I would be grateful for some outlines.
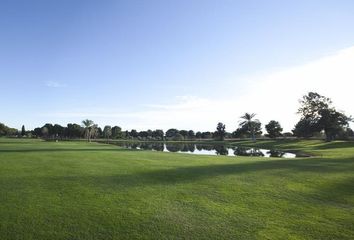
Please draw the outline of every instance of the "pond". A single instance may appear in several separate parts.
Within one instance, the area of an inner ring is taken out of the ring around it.
[[[267,157],[271,157],[294,158],[298,156],[293,153],[285,152],[277,150],[262,149],[256,148],[250,148],[233,146],[218,144],[212,144],[178,143],[167,143],[141,142],[137,143],[127,142],[110,142],[113,144],[129,149],[144,150],[148,150],[166,152],[185,153],[189,154],[204,155],[214,155],[237,156],[248,156]]]

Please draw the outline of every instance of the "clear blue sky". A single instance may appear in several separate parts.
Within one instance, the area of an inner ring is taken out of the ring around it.
[[[226,95],[234,96],[247,94],[252,80],[243,77],[303,64],[322,57],[329,53],[354,46],[354,1],[335,0],[273,1],[189,0],[134,1],[42,0],[0,0],[0,61],[1,105],[0,122],[19,129],[23,123],[29,129],[42,125],[47,122],[65,124],[69,122],[79,122],[88,116],[102,126],[106,124],[119,125],[125,128],[144,128],[144,123],[134,117],[134,113],[150,111],[151,105],[174,104],[177,96],[191,96],[201,98],[219,99]],[[179,122],[164,122],[162,126],[180,127]],[[235,109],[235,122],[241,113]],[[197,130],[198,126],[191,123],[190,128]],[[145,127],[155,127],[151,124]]]

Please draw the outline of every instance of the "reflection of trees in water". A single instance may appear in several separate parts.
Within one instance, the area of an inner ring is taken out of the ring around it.
[[[285,152],[283,152],[275,150],[270,150],[266,153],[269,154],[270,157],[283,157],[285,154]]]
[[[140,145],[140,149],[147,150],[152,150],[152,145],[149,143],[141,143]]]
[[[156,151],[163,151],[164,149],[164,144],[162,143],[155,143],[152,145],[152,149]]]
[[[215,151],[217,155],[229,155],[229,147],[219,144],[214,145],[206,144],[181,143],[166,143],[166,149],[170,152],[186,152],[205,151]],[[164,151],[164,143],[159,142],[153,143],[155,142],[143,142],[139,143],[125,142],[119,142],[121,143],[116,143],[116,145],[127,148],[132,149],[140,149],[147,150]],[[237,147],[233,147],[234,155],[239,156],[265,156],[259,149],[253,148]],[[266,152],[271,157],[282,157],[286,154],[284,152],[275,150],[270,150]]]
[[[254,148],[250,148],[236,147],[234,151],[234,155],[239,156],[264,156],[264,154],[258,149]]]
[[[194,152],[195,150],[195,144],[187,144],[188,148],[189,153],[190,152]]]
[[[196,144],[195,146],[198,151],[202,151],[203,149],[202,145],[200,144]]]
[[[140,149],[147,150],[163,151],[164,149],[164,145],[161,143],[141,143],[140,145]]]
[[[236,147],[234,151],[234,155],[239,156],[247,156],[248,152],[247,154],[247,150],[246,148]]]
[[[166,149],[170,152],[177,152],[182,150],[183,149],[183,145],[181,144],[166,144]]]
[[[125,148],[134,149],[152,150],[159,151],[163,151],[164,149],[164,144],[162,143],[133,143],[126,142],[122,143],[117,143],[117,145]]]
[[[258,149],[252,149],[250,150],[251,156],[262,156],[263,158],[264,154]]]
[[[180,143],[178,144],[174,143],[168,144],[167,142],[166,147],[166,149],[171,152],[179,152],[177,151],[186,152],[194,152],[195,150],[195,144],[186,144]]]
[[[215,146],[208,144],[210,145],[204,144],[196,144],[196,148],[200,151],[205,150],[210,151],[215,150]]]
[[[128,144],[128,148],[136,149],[141,146],[139,145],[141,144],[134,143],[136,144]],[[129,145],[130,145],[130,146],[129,147]]]
[[[217,155],[228,155],[228,148],[224,147],[226,146],[220,145],[215,145],[215,150]]]
[[[189,151],[188,146],[189,145],[184,144],[180,144],[182,145],[181,149],[182,147],[181,151],[184,152],[188,152]]]

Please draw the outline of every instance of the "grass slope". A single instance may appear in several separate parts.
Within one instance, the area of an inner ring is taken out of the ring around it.
[[[0,239],[147,239],[354,239],[354,143],[342,142],[325,143],[318,141],[262,141],[255,144],[261,147],[284,149],[298,149],[312,154],[318,157],[298,159],[273,159],[249,157],[201,156],[185,154],[124,150],[114,146],[95,143],[71,142],[44,142],[37,140],[22,140],[0,139]],[[232,144],[253,145],[252,141]]]

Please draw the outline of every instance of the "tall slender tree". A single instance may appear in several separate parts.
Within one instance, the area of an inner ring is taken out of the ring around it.
[[[102,135],[102,131],[101,128],[99,128],[97,124],[93,124],[91,128],[91,139],[94,138],[94,139],[97,138]]]
[[[92,120],[86,119],[87,120],[83,120],[82,123],[85,129],[85,135],[87,139],[88,142],[92,141],[91,140],[92,131],[94,123]]]
[[[225,137],[226,133],[225,126],[226,125],[220,122],[217,125],[215,134],[217,139],[221,141],[223,141]]]
[[[22,125],[21,132],[21,136],[25,136],[26,134],[25,127],[26,126]]]

